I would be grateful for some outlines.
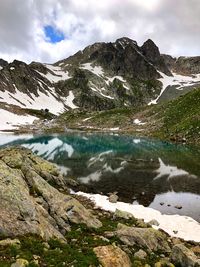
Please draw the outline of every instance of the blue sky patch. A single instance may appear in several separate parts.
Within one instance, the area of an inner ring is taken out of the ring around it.
[[[44,27],[44,31],[47,38],[48,38],[49,42],[53,43],[57,43],[65,39],[64,34],[60,31],[57,30],[57,29],[50,25],[48,25]]]

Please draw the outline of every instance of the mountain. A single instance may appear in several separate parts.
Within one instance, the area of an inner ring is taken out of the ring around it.
[[[30,64],[15,60],[11,64],[1,59],[0,62],[0,108],[2,116],[0,130],[11,129],[17,124],[31,123],[37,118],[50,118],[63,112],[74,109],[93,111],[105,110],[123,107],[133,107],[144,106],[170,100],[186,93],[200,84],[200,57],[192,58],[183,58],[175,59],[167,55],[161,55],[159,49],[152,40],[147,40],[141,47],[134,41],[124,36],[112,43],[96,43],[87,47],[83,50],[68,58],[52,64],[45,64],[34,62]]]

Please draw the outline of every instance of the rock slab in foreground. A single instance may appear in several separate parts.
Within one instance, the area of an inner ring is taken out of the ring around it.
[[[57,167],[53,164],[46,161],[33,154],[30,150],[20,147],[4,148],[0,150],[0,201],[1,205],[0,214],[0,236],[9,237],[21,236],[27,234],[36,234],[47,240],[53,237],[64,239],[63,234],[70,229],[70,223],[83,223],[90,227],[97,228],[102,226],[101,222],[88,210],[84,206],[71,196],[60,192],[57,188],[61,188],[67,190],[63,177],[59,173]]]
[[[127,254],[122,250],[119,247],[111,245],[107,245],[109,246],[101,246],[94,248],[94,251],[99,261],[102,265],[104,267],[131,267],[132,265],[130,260]]]
[[[198,259],[196,255],[190,250],[182,244],[178,244],[173,247],[171,257],[172,261],[178,265],[179,265],[182,267],[200,267],[200,259]]]
[[[161,250],[165,252],[170,252],[170,248],[167,241],[167,235],[159,231],[152,228],[144,228],[130,227],[122,224],[118,224],[118,227],[116,232],[115,233],[117,236],[124,244],[132,246],[134,245],[138,245],[145,248],[149,249],[151,251],[156,251]]]

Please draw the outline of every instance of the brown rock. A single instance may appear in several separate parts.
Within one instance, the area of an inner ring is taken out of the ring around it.
[[[94,248],[94,251],[96,255],[103,267],[132,267],[131,262],[127,254],[118,247],[117,246],[109,245],[107,246],[102,246]]]

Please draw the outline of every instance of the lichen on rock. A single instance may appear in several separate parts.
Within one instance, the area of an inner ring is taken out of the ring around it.
[[[67,188],[64,179],[55,165],[44,160],[33,154],[30,150],[20,147],[3,148],[0,152],[0,200],[1,204],[0,219],[0,235],[6,237],[21,236],[27,234],[35,234],[47,239],[54,237],[61,239],[64,239],[64,233],[70,229],[70,223],[82,223],[95,228],[101,227],[101,223],[95,216],[73,197],[67,193]],[[65,190],[66,194],[60,192],[57,188],[61,188]],[[41,201],[37,201],[39,197]]]

